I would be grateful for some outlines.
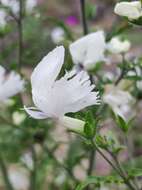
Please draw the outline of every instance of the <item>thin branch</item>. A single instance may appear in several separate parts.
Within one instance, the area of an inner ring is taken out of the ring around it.
[[[10,181],[8,174],[7,168],[3,159],[1,155],[0,156],[0,166],[4,181],[6,186],[6,190],[14,190],[14,189]]]
[[[65,170],[68,174],[76,183],[77,185],[78,181],[75,177],[71,170],[72,169],[70,169],[55,158],[54,154],[52,152],[47,146],[48,145],[44,145],[44,148],[50,158],[53,159],[56,164],[60,167],[65,169]]]
[[[36,181],[37,175],[37,159],[36,152],[33,144],[31,147],[32,158],[33,160],[33,168],[31,172],[30,188],[30,190],[36,190],[37,188],[37,184],[36,183],[37,179]]]
[[[19,72],[21,72],[21,68],[23,59],[23,7],[24,3],[23,5],[23,0],[19,0],[19,12],[18,27],[18,33],[19,37],[18,41],[19,45],[19,50],[18,61],[18,65],[19,69],[18,67]]]
[[[85,4],[85,0],[80,0],[81,12],[82,21],[83,31],[84,35],[88,34],[88,28],[86,16]]]
[[[123,175],[125,174],[121,172],[123,171],[119,170],[121,169],[119,168],[115,165],[113,165],[115,164],[111,162],[107,157],[98,147],[94,142],[95,141],[91,140],[91,144],[95,147],[98,152],[110,165],[116,172],[124,181],[125,184],[132,190],[136,190],[134,186],[133,188],[133,185],[129,182],[129,178],[128,180],[127,177]]]

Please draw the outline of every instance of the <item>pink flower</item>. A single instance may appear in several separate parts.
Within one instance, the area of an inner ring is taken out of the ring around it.
[[[79,21],[78,20],[75,16],[69,16],[65,19],[65,23],[70,26],[74,26],[78,25]]]

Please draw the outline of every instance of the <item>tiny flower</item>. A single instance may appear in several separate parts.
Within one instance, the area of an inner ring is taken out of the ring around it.
[[[8,74],[7,75],[5,70],[1,65],[0,67],[0,101],[5,101],[7,100],[11,97],[22,91],[23,91],[24,87],[24,80],[21,79],[19,74],[17,74],[14,72],[13,71]]]
[[[58,44],[64,40],[65,38],[65,34],[64,30],[60,27],[58,27],[54,28],[51,32],[51,37],[52,41],[56,44]]]
[[[117,54],[124,53],[128,52],[131,46],[130,42],[127,40],[123,40],[123,41],[119,39],[121,38],[118,37],[113,37],[109,43],[107,45],[108,52],[109,51],[112,53]]]
[[[65,23],[70,26],[76,26],[79,22],[77,18],[73,16],[70,16],[66,18]]]
[[[94,92],[93,90],[95,86],[91,84],[88,74],[84,70],[76,74],[74,71],[65,74],[62,78],[58,79],[57,78],[59,74],[63,64],[64,60],[64,46],[59,46],[52,51],[46,56],[44,57],[34,70],[31,76],[32,95],[33,101],[36,107],[24,107],[26,112],[32,117],[36,119],[42,119],[51,118],[55,121],[58,122],[67,127],[72,127],[72,125],[76,126],[80,128],[84,123],[75,119],[63,115],[70,112],[75,113],[88,106],[98,104],[98,92]],[[72,119],[72,124],[71,122]]]
[[[131,95],[128,91],[125,91],[120,89],[116,86],[108,85],[106,85],[106,89],[104,90],[106,90],[103,96],[103,101],[110,106],[113,111],[115,114],[120,116],[125,120],[127,120],[130,115],[131,110],[131,106],[134,101],[133,97]],[[132,114],[131,115],[132,117]]]
[[[15,112],[12,114],[13,122],[15,125],[19,125],[24,121],[26,117],[24,113],[20,113],[16,111],[17,112]]]
[[[128,17],[128,19],[133,20],[135,20],[142,16],[142,10],[141,3],[140,1],[128,2],[124,2],[126,1],[118,3],[117,3],[115,7],[114,12],[120,16]]]
[[[96,63],[100,61],[104,61],[104,53],[106,46],[105,40],[105,36],[103,31],[99,31],[92,33],[85,36],[72,43],[69,48],[73,61],[75,64],[79,64],[83,65],[86,69],[89,69],[93,67]]]

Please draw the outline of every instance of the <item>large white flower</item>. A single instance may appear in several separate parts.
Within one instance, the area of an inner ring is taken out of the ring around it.
[[[85,36],[72,43],[69,48],[70,50],[71,55],[74,63],[77,64],[81,64],[87,69],[89,69],[93,67],[96,63],[96,62],[103,61],[104,59],[104,53],[106,46],[105,40],[105,36],[103,31],[99,31],[92,33]]]
[[[8,74],[7,75],[5,70],[1,65],[0,67],[0,101],[5,101],[9,98],[15,95],[20,92],[24,89],[24,80],[21,79],[19,75],[14,72],[11,72]]]
[[[103,101],[110,106],[113,111],[115,114],[120,116],[125,120],[126,120],[132,116],[133,115],[131,111],[132,111],[131,106],[134,101],[133,97],[131,95],[128,91],[121,90],[119,87],[111,85],[107,85],[109,86],[106,86],[105,92],[103,96]]]
[[[86,72],[82,71],[77,74],[73,71],[66,73],[63,77],[58,80],[57,78],[59,74],[63,64],[64,60],[64,46],[59,46],[52,51],[46,56],[44,57],[34,70],[31,77],[32,95],[33,101],[36,107],[30,107],[25,109],[30,116],[36,119],[52,118],[56,121],[66,125],[74,125],[78,121],[72,118],[67,121],[67,116],[63,116],[67,113],[72,112],[74,113],[88,106],[98,104],[98,92],[92,92],[94,85],[92,85]],[[79,122],[79,125],[84,125],[84,122]]]
[[[121,38],[118,37],[113,37],[109,43],[107,45],[107,49],[112,53],[117,54],[122,53],[126,53],[128,50],[129,52],[129,50],[131,46],[130,42],[127,40],[123,40],[123,41],[119,39]]]
[[[128,17],[128,19],[133,20],[137,19],[142,16],[142,11],[141,2],[139,1],[135,1],[133,2],[123,2],[117,3],[115,7],[114,12],[119,15],[122,16]]]

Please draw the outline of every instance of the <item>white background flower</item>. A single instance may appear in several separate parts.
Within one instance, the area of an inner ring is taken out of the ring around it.
[[[1,65],[0,67],[0,101],[5,101],[9,98],[13,96],[22,91],[23,91],[24,87],[24,80],[21,79],[19,74],[14,73],[16,72],[11,72],[8,74],[7,75],[5,70]]]
[[[11,168],[13,167],[11,167],[8,172],[9,174],[9,178],[12,185],[15,190],[26,190],[28,189],[30,184],[29,185],[29,181],[28,177],[27,172],[24,172],[26,171],[22,168],[16,167]]]
[[[61,78],[57,81],[57,77],[62,67],[64,60],[64,48],[65,47],[61,46],[56,48],[41,60],[41,61],[34,70],[31,77],[32,93],[32,97],[36,108],[24,108],[31,117],[38,119],[52,118],[58,121],[62,121],[61,123],[70,124],[73,122],[67,122],[67,116],[65,119],[64,117],[65,114],[71,112],[76,112],[88,106],[97,104],[98,102],[97,98],[98,92],[92,92],[94,85],[92,85],[86,72],[82,71],[77,74],[73,71],[67,73]],[[64,118],[66,122],[63,122]],[[77,120],[72,120],[75,121]]]
[[[106,46],[105,40],[105,36],[103,31],[98,31],[93,33],[92,33],[85,36],[72,43],[70,46],[70,52],[74,63],[77,64],[81,64],[87,69],[89,69],[93,67],[96,63],[96,62],[103,61],[104,59],[104,53]]]
[[[19,1],[15,0],[1,0],[1,3],[5,6],[9,7],[15,15],[16,14],[19,12]]]
[[[26,9],[26,11],[29,13],[31,13],[34,8],[35,8],[37,4],[37,0],[26,0],[26,5],[25,3]]]
[[[113,111],[115,114],[120,116],[125,120],[127,120],[129,116],[130,117],[133,115],[129,113],[132,111],[132,107],[131,106],[134,101],[133,97],[131,95],[128,91],[126,91],[119,89],[119,87],[111,85],[107,85],[109,86],[106,86],[106,90],[103,96],[103,101],[110,106]]]
[[[63,29],[61,27],[58,27],[54,28],[51,32],[51,38],[54,43],[57,44],[63,41],[65,37],[65,33]]]
[[[9,7],[12,11],[14,14],[18,14],[20,5],[19,4],[19,0],[1,0],[1,3],[5,6]],[[30,13],[37,4],[37,0],[26,0],[25,3],[25,8],[28,13]]]
[[[128,52],[131,46],[130,42],[127,40],[122,40],[124,41],[120,40],[120,38],[119,37],[115,37],[113,38],[112,38],[110,42],[107,44],[107,48],[110,52],[115,54],[124,53]]]
[[[142,16],[142,11],[141,2],[139,1],[136,1],[132,2],[123,2],[117,3],[115,7],[114,12],[119,15],[122,16],[128,17],[128,19],[133,20],[133,19],[137,19]]]
[[[0,28],[4,28],[7,22],[6,19],[7,15],[5,11],[4,10],[0,10]]]

